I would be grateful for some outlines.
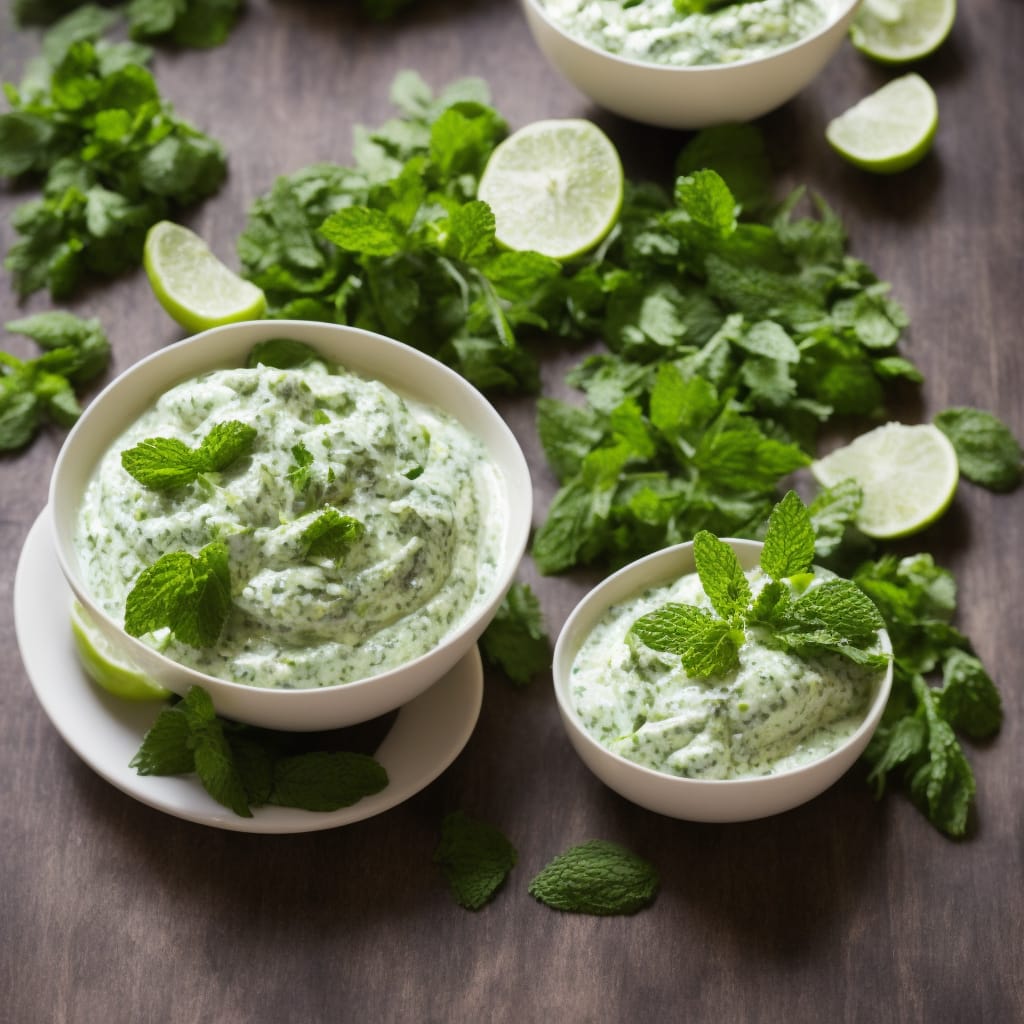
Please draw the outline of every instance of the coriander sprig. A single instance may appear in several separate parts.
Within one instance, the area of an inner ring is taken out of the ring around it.
[[[885,628],[883,618],[869,597],[853,581],[835,578],[811,586],[815,538],[810,512],[795,492],[790,491],[771,513],[759,564],[770,580],[754,599],[746,576],[732,547],[704,530],[694,538],[694,554],[698,577],[715,614],[695,606],[670,601],[636,620],[629,633],[652,650],[678,655],[688,675],[700,679],[729,672],[739,665],[739,650],[749,630],[765,633],[766,644],[806,656],[828,651],[870,667],[883,667],[889,656],[876,650],[879,629]]]

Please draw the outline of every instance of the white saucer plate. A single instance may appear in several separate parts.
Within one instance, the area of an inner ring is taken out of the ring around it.
[[[242,818],[212,800],[195,777],[140,776],[128,765],[163,703],[133,703],[113,697],[94,685],[81,669],[74,648],[69,619],[72,594],[60,570],[52,544],[49,509],[43,509],[30,530],[20,556],[14,584],[14,614],[17,639],[27,674],[44,711],[69,746],[98,774],[130,796],[154,808],[183,819],[227,830],[267,834],[299,833],[339,827],[380,814],[422,790],[452,763],[468,741],[479,715],[483,691],[483,673],[478,649],[474,649],[435,685],[399,710],[393,725],[374,755],[388,773],[389,785],[379,793],[331,813],[272,806],[256,807],[253,818]]]

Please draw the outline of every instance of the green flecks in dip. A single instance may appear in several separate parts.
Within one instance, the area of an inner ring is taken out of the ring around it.
[[[628,634],[635,620],[669,601],[711,608],[695,573],[665,586],[654,587],[609,609],[583,643],[571,668],[570,692],[574,709],[588,732],[606,748],[636,763],[675,776],[708,779],[727,779],[775,774],[819,759],[838,747],[860,726],[882,674],[832,654],[808,660],[770,647],[750,629],[739,651],[738,669],[706,679],[689,678],[676,655],[653,651]],[[759,569],[746,573],[755,594],[768,579]]]
[[[169,551],[195,552],[215,540],[228,547],[233,610],[215,648],[186,647],[162,630],[143,639],[175,660],[215,676],[260,687],[311,688],[352,681],[385,671],[424,654],[460,625],[493,584],[505,530],[503,484],[483,445],[452,417],[396,394],[382,384],[316,362],[298,369],[224,369],[180,384],[162,396],[107,452],[88,488],[79,517],[76,545],[85,580],[95,599],[115,618],[123,617],[126,597],[140,573]],[[150,437],[177,438],[194,448],[215,424],[232,419],[252,426],[258,431],[251,453],[219,472],[202,473],[194,483],[167,491],[148,490],[122,469],[121,452]],[[317,554],[307,531],[328,507],[363,524],[341,559]]]
[[[685,67],[728,63],[760,57],[803,39],[826,23],[831,0],[755,0],[729,4],[707,12],[684,13],[677,10],[673,0],[637,0],[631,3],[620,0],[541,0],[547,14],[569,34],[596,47],[625,58],[641,62]]]

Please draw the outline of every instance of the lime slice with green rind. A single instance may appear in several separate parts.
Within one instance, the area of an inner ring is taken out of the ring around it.
[[[136,701],[165,699],[171,695],[169,691],[156,683],[125,660],[115,651],[107,639],[93,624],[84,608],[75,600],[71,610],[71,627],[77,654],[86,673],[99,687],[117,697]]]
[[[266,300],[262,289],[234,273],[219,260],[200,237],[187,228],[169,221],[162,221],[152,225],[147,234],[144,247],[144,267],[156,298],[174,320],[190,330],[199,331],[224,324],[262,318],[266,308]]]
[[[907,169],[921,160],[931,149],[938,124],[938,106],[934,92],[925,80],[916,74],[911,73],[891,81],[830,122],[826,129],[826,136],[830,144],[844,159],[857,166],[876,173],[893,173]]]
[[[948,508],[956,492],[959,476],[959,467],[955,450],[946,435],[932,424],[912,425],[888,423],[862,435],[849,444],[812,463],[811,472],[823,486],[833,486],[847,479],[853,479],[863,491],[863,501],[857,515],[857,525],[864,534],[879,539],[902,537],[917,532],[935,522]]]
[[[856,48],[867,56],[882,63],[897,65],[922,59],[936,50],[950,34],[956,17],[956,0],[863,0],[850,28],[851,41]]]
[[[479,184],[478,198],[489,204],[495,216],[497,242],[508,249],[532,250],[562,261],[583,254],[598,244],[616,223],[622,202],[624,177],[619,154],[610,140],[595,124],[583,119],[540,120],[522,128],[498,145],[490,157]]]

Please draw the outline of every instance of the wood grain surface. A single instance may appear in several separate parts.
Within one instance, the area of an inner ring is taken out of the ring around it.
[[[668,820],[632,806],[601,785],[578,761],[560,727],[549,678],[516,692],[496,674],[488,676],[480,724],[457,762],[421,794],[380,817],[331,831],[294,836],[248,836],[179,821],[136,802],[101,779],[67,747],[40,708],[21,663],[12,621],[12,581],[25,534],[46,501],[48,479],[64,433],[50,428],[25,452],[0,459],[0,872],[0,1020],[13,1024],[186,1022],[455,1021],[987,1022],[1007,1024],[1024,1019],[1024,732],[1020,668],[1024,655],[1024,500],[964,485],[944,522],[906,544],[906,550],[930,550],[959,576],[961,621],[1002,690],[1007,722],[994,743],[968,748],[978,781],[977,822],[965,842],[946,840],[898,793],[876,803],[858,766],[828,793],[796,811],[747,825],[712,826]],[[849,226],[852,250],[892,284],[913,319],[904,349],[925,370],[926,385],[899,413],[922,419],[953,403],[993,409],[1023,437],[1024,136],[1022,126],[1024,7],[1013,0],[973,0],[962,8],[951,40],[920,68],[938,93],[942,119],[934,153],[914,171],[889,179],[869,177],[841,163],[824,141],[825,122],[890,77],[847,46],[803,95],[763,120],[781,191],[802,183],[823,194]],[[213,51],[157,52],[154,73],[180,113],[224,143],[231,163],[227,184],[188,219],[229,264],[249,205],[278,176],[319,160],[350,162],[352,127],[391,117],[388,88],[397,70],[415,68],[436,88],[462,75],[482,75],[513,128],[546,116],[591,116],[618,142],[629,172],[665,178],[686,135],[637,126],[596,110],[542,62],[513,0],[425,0],[394,24],[374,25],[353,15],[354,3],[252,0],[226,47]],[[656,864],[663,884],[654,906],[636,916],[604,919],[551,912],[527,895],[528,880],[550,857],[574,843],[597,837],[621,841]],[[457,908],[431,860],[442,816],[457,807],[500,825],[519,849],[519,863],[497,900],[476,914]],[[65,308],[102,319],[115,349],[111,374],[183,335],[154,302],[141,270],[86,290]],[[534,435],[532,400],[500,401],[533,466],[539,524],[555,487]],[[552,636],[595,574],[539,579],[527,561],[522,577],[536,584]],[[17,82],[39,33],[16,30],[9,0],[0,19],[0,78]],[[6,272],[0,275],[2,321],[52,307],[44,293],[19,303]],[[10,212],[34,192],[0,185],[0,249],[13,243]],[[545,390],[560,394],[567,358],[545,358]],[[30,346],[6,335],[0,347],[27,354]]]

